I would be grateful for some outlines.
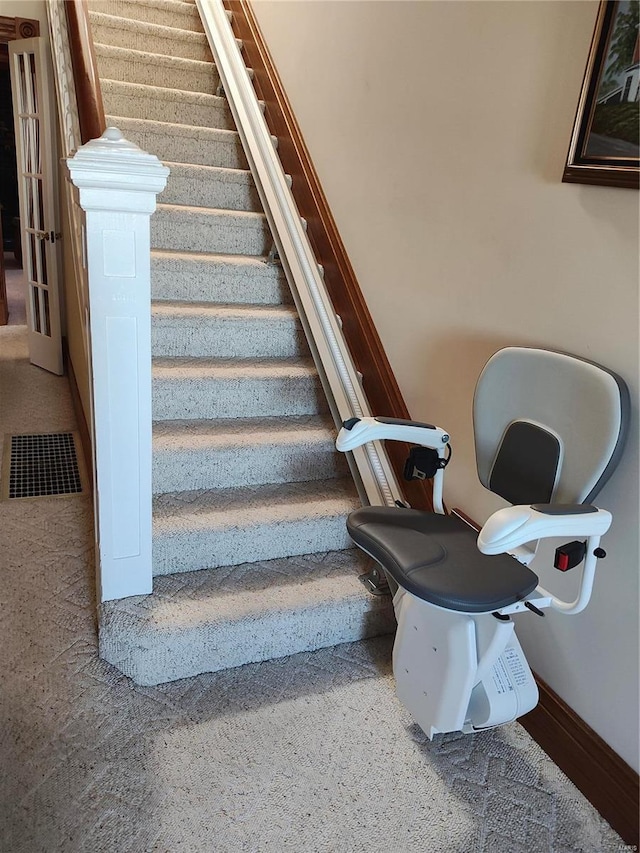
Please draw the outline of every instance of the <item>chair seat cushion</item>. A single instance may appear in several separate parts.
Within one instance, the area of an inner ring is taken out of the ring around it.
[[[509,555],[488,556],[481,553],[476,546],[477,534],[469,526],[456,517],[401,508],[367,507],[351,513],[347,522],[349,533],[354,542],[377,561],[401,586],[417,597],[443,608],[468,612],[491,612],[521,600],[537,586],[538,578],[531,570]]]

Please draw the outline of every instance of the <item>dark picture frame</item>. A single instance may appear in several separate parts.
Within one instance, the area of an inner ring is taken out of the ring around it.
[[[600,4],[563,177],[564,182],[580,183],[639,189],[640,185],[640,149],[638,143],[640,123],[640,33],[637,20],[640,8],[639,0],[603,0]]]

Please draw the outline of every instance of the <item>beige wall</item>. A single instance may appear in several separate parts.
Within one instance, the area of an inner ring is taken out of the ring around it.
[[[91,426],[91,408],[88,366],[83,344],[80,312],[77,301],[69,229],[68,216],[65,210],[60,209],[59,230],[63,231],[63,238],[60,265],[63,334],[66,338],[70,360],[72,364],[87,424]],[[0,0],[0,16],[30,18],[40,20],[40,35],[49,43],[49,35],[45,0]],[[58,126],[52,128],[54,140],[54,162],[58,163]],[[65,178],[65,171],[61,165],[57,181],[56,192],[62,188]],[[54,88],[52,84],[51,89],[55,101]]]
[[[48,38],[46,15],[46,4],[45,0],[0,0],[0,16],[11,17],[16,17],[36,19],[40,21],[42,25],[40,34]]]
[[[561,184],[561,176],[597,8],[596,2],[278,2],[255,0],[254,8],[287,91],[380,334],[412,415],[447,427],[453,436],[454,460],[448,471],[447,500],[482,522],[499,503],[478,484],[474,471],[470,408],[475,379],[488,356],[504,344],[540,345],[565,350],[599,361],[620,373],[630,383],[634,402],[633,431],[623,464],[597,500],[615,514],[614,526],[604,542],[610,557],[601,563],[592,602],[587,612],[575,617],[521,618],[518,630],[533,667],[625,760],[638,770],[638,458],[637,425],[638,373],[638,193],[628,190]],[[549,569],[543,554],[534,566],[545,583],[569,595],[577,580]]]

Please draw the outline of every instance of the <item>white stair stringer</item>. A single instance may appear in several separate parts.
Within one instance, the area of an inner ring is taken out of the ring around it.
[[[100,654],[141,684],[152,684],[386,633],[395,627],[390,599],[369,596],[356,578],[368,564],[351,546],[344,520],[360,503],[343,456],[335,452],[335,429],[280,263],[268,261],[273,239],[226,100],[216,95],[219,79],[194,4],[175,0],[90,0],[90,14],[108,124],[116,125],[126,138],[161,158],[172,172],[151,222],[153,453],[153,595],[103,603],[100,622]]]

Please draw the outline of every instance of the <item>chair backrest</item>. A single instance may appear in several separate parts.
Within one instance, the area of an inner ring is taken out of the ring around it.
[[[628,428],[630,404],[628,387],[620,377],[600,365],[564,353],[532,348],[508,347],[497,352],[486,364],[477,383],[474,400],[474,428],[478,475],[484,486],[514,504],[547,503],[582,503],[591,501],[611,475],[619,460]]]

